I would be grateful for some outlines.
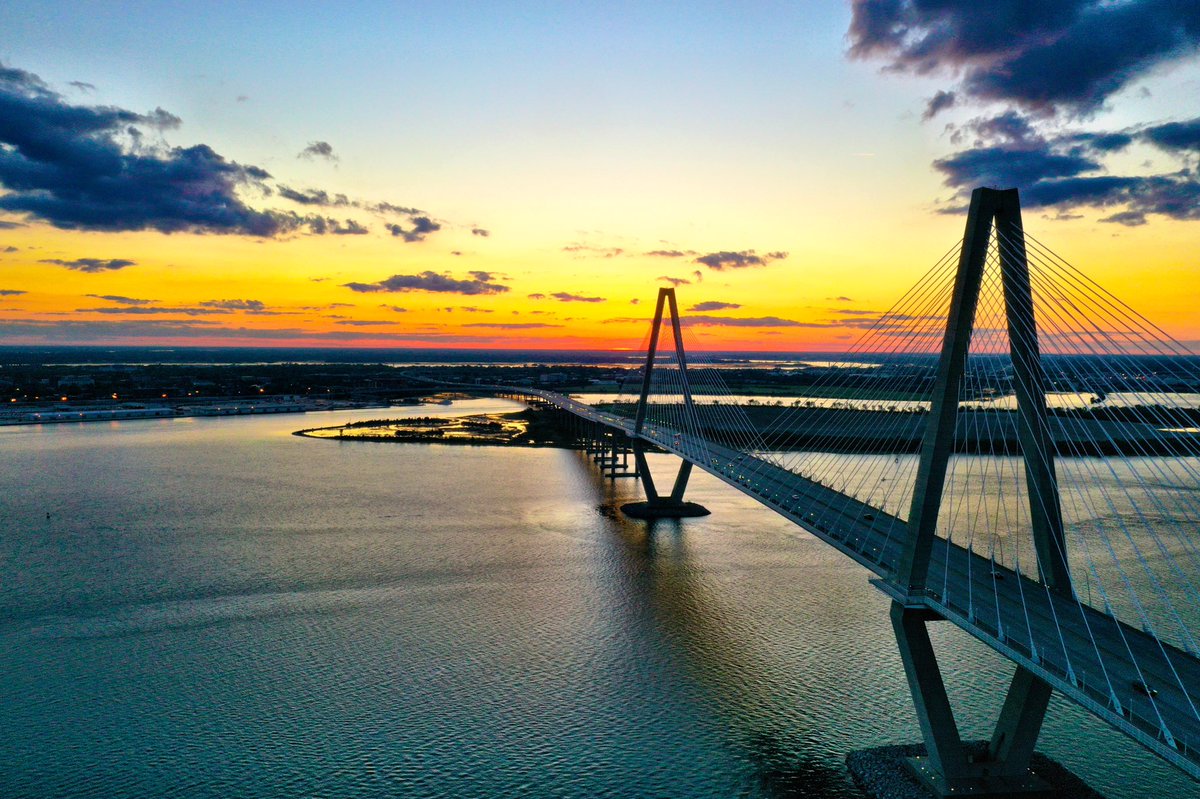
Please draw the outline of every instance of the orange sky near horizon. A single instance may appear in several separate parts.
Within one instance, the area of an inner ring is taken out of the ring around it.
[[[797,8],[698,6],[686,13],[619,4],[608,11],[554,7],[526,17],[453,5],[430,11],[422,31],[407,30],[395,7],[371,6],[379,24],[361,26],[366,7],[319,25],[297,19],[284,35],[261,27],[263,9],[225,8],[199,19],[194,9],[174,8],[132,27],[117,3],[84,24],[68,3],[16,1],[0,18],[16,35],[0,60],[0,184],[0,345],[378,347],[630,350],[644,342],[657,287],[674,283],[695,344],[708,350],[841,351],[853,346],[862,325],[846,325],[847,310],[860,320],[884,313],[962,236],[964,185],[947,161],[1009,147],[1016,162],[1032,153],[1070,179],[1091,180],[1119,174],[1184,190],[1195,180],[1200,143],[1163,150],[1162,121],[1200,118],[1200,61],[1186,50],[1166,55],[1094,105],[1051,112],[1012,100],[1015,116],[991,99],[955,100],[930,113],[946,86],[966,97],[952,70],[880,69],[901,54],[849,57],[854,5],[826,1]],[[1200,212],[1162,202],[1151,207],[1140,189],[1110,199],[1026,208],[1025,229],[1179,340],[1200,346]],[[142,198],[120,195],[131,210],[69,204],[99,184],[79,155],[92,146],[124,161],[126,171],[175,168],[187,156],[212,173],[148,187],[144,205],[178,205],[173,218],[140,217]],[[21,156],[41,167],[55,147],[76,153],[24,188]],[[226,213],[286,220],[264,235],[246,223],[211,222]],[[56,128],[56,114],[105,117],[95,130]],[[1110,149],[1085,149],[1099,133],[1125,137]],[[1031,178],[1031,197],[1064,185]]]

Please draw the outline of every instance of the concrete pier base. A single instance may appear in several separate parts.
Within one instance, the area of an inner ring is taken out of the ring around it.
[[[940,786],[935,778],[923,779],[916,776],[922,772],[921,765],[927,754],[923,744],[910,744],[861,750],[847,754],[846,763],[854,781],[871,799],[940,799],[945,796],[963,796],[984,799],[1051,797],[1066,799],[1104,799],[1104,797],[1060,764],[1039,753],[1032,754],[1030,779],[1010,782],[982,777],[972,785]],[[987,741],[969,745],[982,754],[987,752]]]
[[[624,514],[633,518],[644,519],[678,518],[695,517],[710,515],[710,511],[701,505],[692,502],[682,501],[675,502],[661,499],[655,502],[643,501],[624,504],[620,507]]]

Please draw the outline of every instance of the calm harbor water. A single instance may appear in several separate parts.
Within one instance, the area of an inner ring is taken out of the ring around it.
[[[113,797],[656,796],[711,797],[858,796],[841,763],[848,750],[919,739],[887,617],[887,603],[860,567],[723,484],[696,473],[689,494],[714,512],[707,518],[652,525],[624,519],[616,509],[637,491],[631,481],[605,482],[576,452],[321,441],[290,436],[295,429],[381,416],[376,410],[298,416],[164,420],[0,429],[0,797]],[[1195,796],[1196,784],[1074,706],[1056,699],[1040,746],[1111,797]],[[949,625],[940,625],[936,639],[965,734],[985,736],[1011,669],[989,651]],[[475,399],[447,408],[390,409],[387,416],[510,410],[513,403]]]

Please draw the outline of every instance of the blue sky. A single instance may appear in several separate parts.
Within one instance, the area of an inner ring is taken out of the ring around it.
[[[1200,294],[1148,295],[1147,273],[1195,269],[1198,141],[1189,126],[1200,118],[1200,13],[1160,0],[972,3],[859,2],[634,4],[630,3],[65,3],[9,1],[0,8],[0,64],[17,71],[12,96],[50,92],[57,109],[109,108],[144,117],[161,107],[173,124],[140,123],[139,154],[166,163],[182,148],[204,145],[219,159],[269,172],[269,180],[238,178],[221,190],[253,211],[293,216],[273,233],[180,220],[108,219],[102,228],[31,210],[38,200],[10,192],[0,234],[0,289],[15,291],[0,303],[0,330],[21,341],[90,294],[137,297],[162,284],[162,312],[233,296],[298,315],[286,298],[309,307],[354,302],[351,321],[312,316],[278,334],[280,342],[327,334],[333,321],[376,322],[379,341],[488,343],[494,339],[445,323],[442,293],[408,288],[390,299],[414,315],[385,319],[343,287],[429,272],[461,281],[471,272],[494,273],[506,286],[489,310],[512,316],[542,311],[530,297],[562,294],[605,298],[585,308],[560,308],[528,344],[585,345],[566,332],[582,323],[587,342],[606,339],[633,299],[651,295],[658,279],[692,280],[698,301],[734,301],[739,313],[809,323],[828,312],[828,297],[852,296],[866,307],[885,307],[959,236],[962,193],[982,181],[1020,186],[1050,238],[1163,311],[1170,324],[1185,324],[1183,305]],[[686,260],[720,252],[788,253],[764,266],[713,273]],[[295,197],[346,195],[342,205],[326,204],[319,232]],[[63,276],[63,264],[132,261],[130,267]],[[96,135],[133,159],[133,140],[115,126]],[[643,255],[668,250],[692,254],[668,263]],[[7,143],[17,149],[22,120],[14,119]],[[415,210],[388,218],[381,202]],[[412,232],[417,217],[428,220],[429,234]],[[1131,30],[1128,47],[1107,31]]]

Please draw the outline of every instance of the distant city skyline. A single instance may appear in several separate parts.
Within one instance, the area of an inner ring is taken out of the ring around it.
[[[675,285],[697,346],[714,350],[838,351],[848,346],[961,237],[966,194],[977,184],[1021,188],[1027,230],[1181,341],[1200,343],[1200,5],[1157,0],[914,4],[913,0],[665,6],[530,3],[494,4],[205,4],[15,2],[0,9],[0,345],[287,346],[636,349],[644,337],[657,286]]]

